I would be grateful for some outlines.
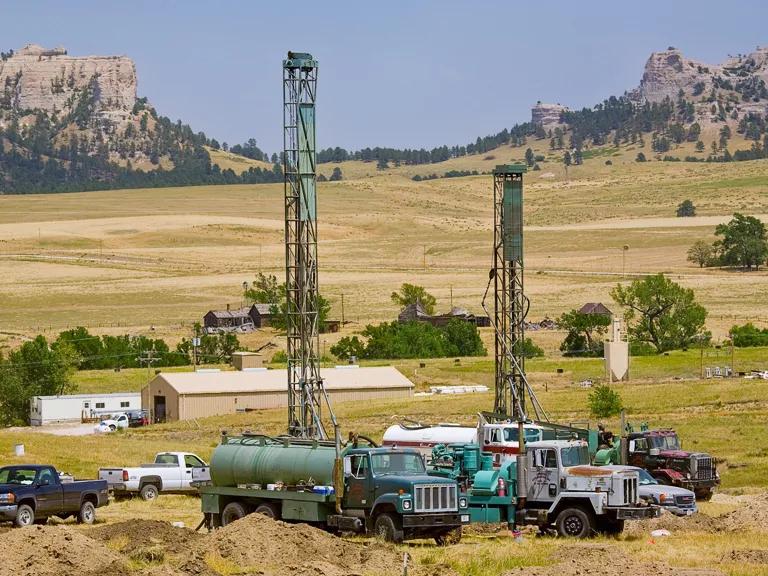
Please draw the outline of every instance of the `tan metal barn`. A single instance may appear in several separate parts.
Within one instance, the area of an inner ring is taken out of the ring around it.
[[[218,415],[232,414],[241,411],[285,407],[287,403],[287,376],[285,370],[257,370],[214,372],[191,372],[159,373],[142,391],[142,408],[151,411],[152,421],[165,421],[186,420]],[[322,369],[321,374],[332,402],[359,401],[363,402],[374,399],[409,398],[413,396],[414,384],[394,367],[361,367],[351,366]]]

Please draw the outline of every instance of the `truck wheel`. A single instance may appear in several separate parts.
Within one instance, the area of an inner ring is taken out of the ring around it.
[[[591,515],[584,511],[583,509],[574,507],[575,508],[567,508],[561,511],[557,516],[555,524],[559,535],[563,537],[576,538],[585,538],[591,536],[594,530],[593,522]]]
[[[226,505],[221,514],[221,525],[225,526],[237,520],[241,519],[247,515],[247,513],[243,505],[238,502],[231,502]]]
[[[598,530],[604,534],[610,536],[615,536],[622,533],[624,529],[625,525],[625,521],[622,519],[610,519],[606,518],[598,522]]]
[[[152,501],[156,500],[159,494],[159,491],[156,485],[152,484],[146,484],[141,488],[140,492],[140,496],[142,500],[147,501]]]
[[[461,541],[462,535],[462,528],[458,526],[458,528],[447,531],[435,536],[435,541],[438,546],[446,546],[450,545],[457,544]]]
[[[398,543],[402,543],[404,539],[404,533],[398,517],[390,513],[382,513],[376,517],[374,527],[376,536],[388,542]]]
[[[711,489],[702,489],[695,492],[696,500],[703,501],[709,501],[713,497],[714,491]]]
[[[25,527],[32,526],[35,521],[35,514],[33,509],[29,505],[23,504],[18,507],[16,517],[14,521],[14,525],[18,527]]]
[[[257,514],[261,514],[270,518],[274,520],[280,520],[280,512],[277,505],[273,503],[262,503],[253,511]]]
[[[81,506],[77,516],[77,522],[81,524],[89,524],[89,525],[94,523],[96,514],[95,507],[92,502],[88,501],[84,501]]]

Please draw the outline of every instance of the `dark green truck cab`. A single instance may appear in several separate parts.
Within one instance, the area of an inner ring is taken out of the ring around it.
[[[469,523],[468,503],[455,481],[428,475],[421,455],[416,450],[384,448],[348,448],[341,452],[341,470],[335,473],[336,459],[333,447],[322,443],[262,437],[227,438],[214,453],[211,464],[211,483],[200,487],[202,509],[209,527],[225,525],[252,512],[291,522],[303,522],[331,528],[339,532],[373,533],[395,543],[414,538],[434,538],[439,544],[459,540],[462,525]]]

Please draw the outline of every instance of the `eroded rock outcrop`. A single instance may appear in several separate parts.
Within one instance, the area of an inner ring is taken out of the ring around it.
[[[128,118],[137,98],[137,80],[134,62],[126,56],[95,56],[77,57],[69,56],[64,48],[46,49],[38,45],[30,44],[0,61],[0,96],[3,108],[12,108],[19,111],[38,109],[53,114],[67,113],[77,105],[83,92],[90,89],[93,95],[93,113],[97,116],[107,117],[115,121],[120,121]]]

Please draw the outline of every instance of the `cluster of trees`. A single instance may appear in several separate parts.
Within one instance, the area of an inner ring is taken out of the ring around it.
[[[768,346],[768,328],[761,329],[755,326],[751,322],[740,326],[734,325],[729,332],[733,345],[737,347],[745,347]]]
[[[718,225],[715,230],[715,235],[721,237],[712,243],[701,240],[696,241],[688,251],[687,259],[701,267],[718,266],[726,266],[739,267],[749,270],[758,270],[760,265],[768,261],[768,232],[764,223],[757,218],[735,213],[732,220],[727,223]]]
[[[430,149],[402,149],[377,147],[373,148],[366,148],[356,151],[349,151],[339,147],[323,149],[317,153],[317,163],[340,162],[351,160],[357,160],[367,162],[377,162],[384,168],[391,163],[395,166],[437,163],[450,159],[475,154],[481,154],[504,145],[520,146],[525,144],[527,138],[531,136],[544,137],[545,133],[537,135],[537,128],[531,123],[515,124],[511,129],[504,129],[496,134],[483,137],[477,137],[474,142],[461,146],[441,146]]]
[[[670,350],[682,348],[709,338],[709,334],[705,331],[706,309],[696,302],[693,291],[682,287],[662,274],[658,274],[636,280],[627,286],[617,285],[611,292],[612,299],[626,310],[624,316],[626,322],[633,355],[644,355],[649,352],[660,353]],[[560,349],[566,356],[601,357],[604,353],[604,340],[612,319],[606,315],[581,313],[577,310],[572,310],[558,318],[558,325],[568,331]]]
[[[276,161],[271,169],[252,168],[242,174],[213,165],[205,146],[219,147],[218,143],[201,132],[196,133],[187,125],[157,115],[144,98],[137,100],[133,112],[139,123],[133,121],[121,130],[113,123],[97,115],[97,92],[94,78],[86,88],[78,92],[67,114],[50,115],[44,111],[16,111],[7,89],[0,97],[0,114],[7,120],[6,127],[0,130],[0,175],[5,193],[63,192],[102,189],[220,184],[278,182],[283,180],[282,167]],[[245,155],[263,153],[250,141],[240,148]],[[135,169],[132,163],[146,160],[154,167],[150,170]],[[19,118],[34,114],[34,122],[21,124]],[[174,167],[166,169],[161,164],[161,159],[168,159]]]
[[[271,327],[281,330],[286,330],[286,319],[288,314],[287,291],[285,282],[280,283],[275,275],[266,275],[259,272],[250,286],[245,289],[244,296],[248,301],[258,304],[270,304]],[[318,312],[318,323],[322,330],[331,308],[329,301],[318,293],[316,305]]]
[[[76,387],[70,379],[78,365],[78,355],[75,349],[66,342],[56,342],[50,343],[42,336],[38,336],[33,340],[26,342],[18,349],[9,353],[7,357],[0,356],[0,426],[24,425],[28,423],[29,403],[32,396],[68,394],[74,391]]]
[[[430,358],[457,356],[482,356],[487,354],[475,325],[458,319],[452,319],[443,327],[436,327],[428,323],[415,321],[404,323],[394,322],[368,326],[361,332],[362,340],[357,336],[344,337],[335,345],[330,348],[331,353],[339,359],[346,359],[353,355],[359,358],[372,359]]]

